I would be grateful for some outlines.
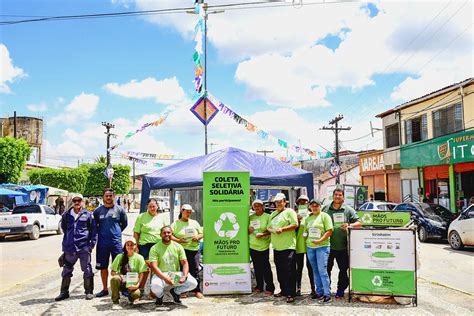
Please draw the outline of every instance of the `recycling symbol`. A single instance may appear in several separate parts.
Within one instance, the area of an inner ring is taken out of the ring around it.
[[[371,224],[372,222],[372,215],[368,213],[365,213],[362,217],[361,219],[364,224]]]
[[[226,213],[222,213],[218,219],[214,224],[214,229],[216,233],[217,233],[219,237],[227,237],[232,239],[233,238],[237,235],[240,227],[238,223],[237,224],[237,219],[235,214],[230,212],[224,212]],[[225,220],[228,220],[232,225],[232,229],[224,231],[222,228],[223,225]]]
[[[376,275],[375,275],[372,280],[372,284],[375,286],[379,287],[382,286],[382,280],[380,276]]]

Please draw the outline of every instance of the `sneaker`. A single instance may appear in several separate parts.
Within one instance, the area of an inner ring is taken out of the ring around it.
[[[320,301],[321,304],[327,304],[332,302],[332,298],[329,296],[323,296],[325,297],[321,300]]]
[[[311,295],[311,298],[314,299],[319,300],[323,298],[324,296],[323,294],[319,294],[313,293],[315,294]]]
[[[180,296],[179,294],[175,293],[174,288],[170,290],[170,294],[171,294],[175,303],[181,303]]]
[[[91,293],[87,293],[85,299],[88,300],[92,300],[94,297],[95,296]]]
[[[104,297],[109,295],[109,294],[108,290],[102,290],[95,295],[95,296],[101,298],[99,297]]]
[[[115,310],[120,310],[121,308],[119,304],[117,303],[113,303],[112,308],[110,309]]]
[[[157,297],[155,303],[155,305],[159,306],[163,305],[163,297]]]
[[[129,293],[128,290],[123,290],[122,292],[121,290],[121,295],[128,298],[129,297]]]
[[[338,290],[337,291],[335,297],[337,299],[345,298],[344,297],[344,291]]]

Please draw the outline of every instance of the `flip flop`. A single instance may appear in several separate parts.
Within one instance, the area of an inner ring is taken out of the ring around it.
[[[294,303],[295,302],[295,298],[291,296],[288,296],[286,302],[289,303]]]

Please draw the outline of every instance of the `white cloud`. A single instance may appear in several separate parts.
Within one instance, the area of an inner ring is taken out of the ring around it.
[[[103,87],[107,91],[120,96],[137,99],[146,99],[150,98],[155,100],[158,103],[169,105],[175,105],[181,102],[185,99],[185,94],[176,77],[159,80],[150,77],[140,81],[133,80],[125,84],[113,83],[108,83]]]
[[[26,75],[23,69],[14,66],[8,50],[4,44],[0,44],[0,67],[1,71],[0,72],[0,93],[11,93],[11,88],[6,84],[11,84],[16,80],[22,77],[26,76]]]
[[[42,103],[35,104],[31,104],[27,105],[28,110],[32,111],[33,112],[43,112],[47,111],[48,107],[46,103],[44,102],[40,102]]]
[[[409,2],[377,1],[378,15],[370,17],[362,2],[312,5],[307,2],[301,9],[285,8],[274,8],[239,10],[229,10],[222,14],[217,14],[209,16],[208,41],[216,49],[221,60],[238,63],[235,80],[245,85],[249,98],[260,99],[276,106],[293,108],[327,106],[329,94],[340,88],[349,88],[355,91],[365,87],[377,84],[383,87],[394,85],[390,74],[407,74],[416,79],[409,79],[396,88],[392,97],[397,100],[407,100],[423,89],[433,91],[444,85],[470,77],[473,73],[472,60],[472,2],[445,2],[425,1]],[[172,28],[188,40],[192,41],[195,16],[180,14],[147,16],[143,18],[153,23]],[[143,10],[174,7],[189,6],[189,1],[170,0],[157,2],[136,0],[137,8]],[[317,42],[329,35],[339,34],[341,30],[345,30],[340,36],[342,41],[339,47],[333,51]],[[384,75],[383,79],[374,80],[374,75]],[[232,1],[220,1],[209,5],[228,3]],[[434,58],[443,49],[444,53]],[[455,43],[450,41],[459,36]],[[470,26],[465,33],[460,33]]]
[[[59,122],[67,124],[82,124],[86,120],[90,119],[95,113],[100,100],[99,97],[93,94],[87,94],[83,92],[79,95],[75,97],[68,105],[66,105],[63,112],[51,118],[50,123],[53,124],[59,123]]]

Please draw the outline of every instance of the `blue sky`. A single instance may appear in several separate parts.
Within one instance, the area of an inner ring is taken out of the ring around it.
[[[320,151],[333,146],[333,134],[318,129],[339,113],[344,114],[343,125],[352,127],[352,131],[341,134],[343,148],[357,150],[382,147],[381,133],[355,141],[347,141],[370,133],[369,120],[378,128],[382,124],[374,115],[408,100],[472,76],[472,2],[349,2],[322,4],[318,1],[303,1],[303,7],[251,8],[227,11],[209,17],[208,40],[208,89],[215,97],[252,123],[289,143]],[[45,145],[43,151],[46,163],[58,165],[76,164],[78,160],[87,162],[104,152],[105,136],[100,121],[111,121],[117,126],[114,130],[119,136],[112,144],[123,140],[125,135],[146,123],[156,120],[163,111],[172,110],[163,125],[149,128],[129,139],[114,151],[113,163],[126,163],[119,155],[127,151],[167,154],[185,158],[203,154],[203,126],[189,111],[193,103],[193,64],[195,15],[177,14],[40,22],[0,26],[0,55],[2,66],[0,78],[0,115],[40,116],[45,122]],[[133,11],[193,6],[192,0],[43,1],[5,0],[1,2],[2,21],[23,19],[27,16],[50,16]],[[272,142],[263,140],[220,112],[209,126],[209,143],[216,143],[211,150],[233,146],[252,151],[259,149],[274,150],[274,157],[284,156],[288,152]],[[236,3],[242,1],[210,0],[209,5]],[[139,166],[141,171],[152,170],[153,166]]]

